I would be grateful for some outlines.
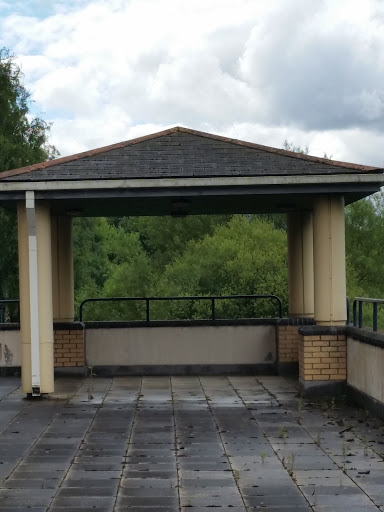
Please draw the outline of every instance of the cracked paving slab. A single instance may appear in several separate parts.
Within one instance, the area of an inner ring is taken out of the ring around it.
[[[384,435],[383,422],[364,411],[338,400],[312,402],[298,398],[296,381],[279,377],[217,376],[189,377],[134,377],[71,379],[57,379],[55,392],[50,398],[33,401],[24,399],[17,378],[0,378],[0,512],[68,512],[179,511],[218,509],[237,511],[327,512],[384,511]]]

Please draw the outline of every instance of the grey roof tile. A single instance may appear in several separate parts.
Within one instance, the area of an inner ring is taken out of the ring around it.
[[[24,168],[2,173],[0,179],[5,181],[97,180],[120,179],[233,177],[308,175],[320,175],[354,173],[382,172],[376,168],[328,160],[235,140],[178,127],[156,134],[48,162],[44,162]]]

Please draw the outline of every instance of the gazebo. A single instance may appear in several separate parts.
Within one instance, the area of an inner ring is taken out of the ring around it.
[[[22,391],[36,395],[54,390],[53,322],[72,322],[74,317],[72,238],[72,219],[76,216],[175,215],[281,212],[287,214],[288,237],[289,313],[294,318],[310,318],[332,336],[338,336],[330,329],[346,324],[346,310],[344,206],[378,191],[384,182],[383,169],[324,159],[200,132],[177,126],[161,132],[90,151],[5,172],[0,175],[0,205],[18,211],[20,303],[20,318],[22,349]],[[320,380],[305,372],[305,360],[310,354],[303,343],[300,355],[300,374],[303,382]],[[332,374],[327,374],[327,380],[332,380]]]

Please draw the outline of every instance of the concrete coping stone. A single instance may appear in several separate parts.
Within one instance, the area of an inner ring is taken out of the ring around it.
[[[384,335],[380,333],[370,330],[356,327],[352,326],[348,326],[346,329],[346,334],[354,339],[366,344],[378,347],[384,349]]]
[[[315,325],[315,321],[313,317],[312,318],[306,317],[292,317],[290,318],[284,318],[278,319],[278,325],[285,326],[313,326]]]
[[[85,326],[83,322],[54,322],[53,324],[53,328],[55,331],[64,330],[84,330]],[[1,327],[0,325],[0,329],[1,331]]]
[[[7,331],[20,330],[20,326],[19,323],[0,323],[0,331]]]
[[[355,327],[351,325],[341,326],[325,326],[311,325],[313,326],[304,325],[299,328],[299,334],[306,336],[333,335],[345,335],[351,337],[359,342],[378,347],[384,349],[384,334],[372,331],[371,329]]]
[[[53,328],[55,331],[60,330],[83,330],[86,328],[85,327],[84,323],[80,322],[54,322],[53,324]],[[18,323],[0,323],[0,331],[20,330],[20,324]]]
[[[299,334],[306,336],[310,336],[331,335],[329,336],[338,335],[342,335],[346,334],[346,326],[330,326],[314,325],[309,326],[303,326],[299,328]]]
[[[253,319],[226,319],[204,320],[156,320],[148,322],[144,321],[101,321],[79,322],[54,322],[53,327],[54,331],[67,330],[78,330],[108,328],[128,328],[143,327],[147,328],[152,327],[175,327],[214,326],[262,325],[269,326],[310,326],[314,324],[314,318],[309,318],[296,317],[294,318],[271,318],[267,319],[263,318]],[[0,323],[0,331],[15,330],[21,329],[19,323]]]
[[[263,326],[275,326],[298,325],[309,324],[314,322],[314,320],[309,318],[273,318],[267,319],[262,318],[258,319],[226,319],[204,320],[156,320],[148,322],[144,321],[104,321],[84,322],[85,328],[88,329],[113,328],[132,328],[139,327],[143,328],[158,327],[190,327],[213,326],[217,327],[224,326],[244,326],[248,325]]]

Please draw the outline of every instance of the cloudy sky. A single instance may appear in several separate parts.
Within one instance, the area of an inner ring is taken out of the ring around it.
[[[295,145],[308,146],[311,154],[323,156],[324,152],[336,159],[384,167],[384,0],[31,0],[0,0],[0,45],[9,48],[17,57],[25,76],[25,83],[35,101],[32,109],[53,124],[51,139],[63,156],[161,130],[171,126],[178,125],[282,148],[285,138]]]

